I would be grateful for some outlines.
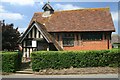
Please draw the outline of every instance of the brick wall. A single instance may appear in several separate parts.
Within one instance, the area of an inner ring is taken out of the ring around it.
[[[77,46],[72,46],[70,47],[71,46],[64,47],[63,46],[64,50],[104,50],[108,49],[108,41],[107,40],[103,40],[101,41],[83,41],[78,45],[80,46],[75,45]],[[113,48],[112,47],[109,41],[109,49]]]

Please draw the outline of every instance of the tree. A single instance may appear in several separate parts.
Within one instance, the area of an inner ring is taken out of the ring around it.
[[[112,34],[112,38],[111,42],[114,43],[120,43],[120,35],[116,34]]]
[[[2,50],[12,51],[15,50],[16,46],[17,46],[17,42],[20,36],[20,34],[17,27],[15,30],[14,25],[15,24],[6,24],[6,26],[4,22],[2,23],[5,25],[2,25]]]
[[[0,51],[2,51],[2,26],[4,25],[0,19]],[[4,20],[3,21],[4,23]]]
[[[111,41],[113,48],[120,48],[120,35],[118,34],[113,34],[112,37]]]

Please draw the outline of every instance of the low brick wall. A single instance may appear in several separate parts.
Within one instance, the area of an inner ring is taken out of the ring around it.
[[[107,40],[103,40],[101,41],[82,41],[79,46],[66,46],[65,45],[64,50],[107,50],[108,48],[108,46],[109,46],[109,50],[110,48],[111,50],[112,46],[109,42],[109,45],[108,45],[108,41]]]

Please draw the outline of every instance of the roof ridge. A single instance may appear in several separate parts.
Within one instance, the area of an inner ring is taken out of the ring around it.
[[[54,11],[56,12],[60,12],[63,11],[61,12],[66,11],[72,11],[85,10],[110,10],[110,8],[108,7],[103,7],[99,8],[89,8],[77,9],[70,10],[66,10]]]
[[[100,8],[87,8],[79,9],[67,10],[62,10],[56,11],[56,10],[53,12],[65,12],[74,11],[87,10],[108,10],[109,12],[110,8],[108,7],[102,7]],[[35,12],[34,14],[38,13],[41,14],[44,12]]]

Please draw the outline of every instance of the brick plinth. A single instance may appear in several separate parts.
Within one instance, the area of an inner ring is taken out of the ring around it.
[[[78,46],[66,46],[65,45],[64,50],[105,50],[113,48],[112,47],[109,41],[107,40],[103,40],[99,41],[82,41],[80,45]],[[109,43],[109,44],[108,45],[108,43]],[[108,46],[109,46],[109,47],[108,48]]]

